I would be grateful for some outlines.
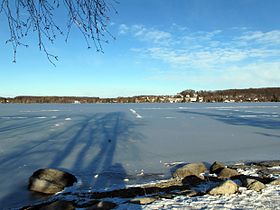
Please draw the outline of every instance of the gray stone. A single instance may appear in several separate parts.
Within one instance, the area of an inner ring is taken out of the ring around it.
[[[223,169],[217,174],[219,178],[224,179],[230,178],[240,175],[236,170],[228,168],[225,168]]]
[[[251,184],[256,181],[256,179],[250,178],[243,178],[242,183],[244,187],[247,187]]]
[[[222,195],[235,194],[233,193],[237,192],[238,188],[237,184],[234,182],[230,180],[228,180],[224,182],[223,183],[216,187],[215,187],[209,191],[209,194],[212,195]]]
[[[167,193],[163,193],[165,194],[160,194],[157,196],[155,197],[159,198],[172,199],[176,196],[175,195]]]
[[[131,203],[143,205],[149,204],[153,203],[156,199],[152,197],[145,197],[141,198],[135,198],[130,200],[129,202]]]
[[[48,168],[46,169],[40,169],[33,173],[33,174],[29,179],[29,184],[28,189],[32,191],[48,194],[54,194],[58,192],[63,190],[65,187],[72,186],[77,180],[75,176],[71,174],[70,173],[55,169]]]
[[[191,163],[179,168],[173,173],[173,177],[182,179],[188,176],[194,175],[198,177],[202,177],[200,175],[201,173],[205,173],[207,170],[206,166],[202,163]]]
[[[272,185],[280,185],[280,178],[273,181],[269,183]]]
[[[259,181],[256,180],[254,181],[249,184],[248,184],[247,188],[250,190],[253,190],[258,192],[265,188],[266,186],[262,183]]]
[[[191,197],[202,196],[206,194],[203,192],[192,191],[190,192],[185,194],[185,196]]]
[[[213,173],[211,174],[216,173],[216,174],[219,173],[223,168],[224,170],[225,166],[223,163],[216,161],[211,165],[210,169],[210,173]]]
[[[261,166],[267,167],[271,167],[280,166],[280,160],[270,160],[268,161],[263,161],[255,163],[254,164]]]
[[[202,177],[199,177],[195,175],[191,175],[189,176],[185,176],[187,177],[183,178],[182,182],[184,185],[188,185],[193,186],[200,184],[206,180],[202,179]]]

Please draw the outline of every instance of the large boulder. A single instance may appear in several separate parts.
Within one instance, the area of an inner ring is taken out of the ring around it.
[[[34,172],[30,178],[29,179],[29,184],[28,188],[29,190],[38,192],[46,194],[54,194],[58,192],[63,190],[66,187],[72,186],[77,180],[75,176],[67,172],[55,169],[47,168],[45,169],[40,169]]]
[[[230,180],[228,180],[222,183],[218,186],[211,189],[209,192],[210,195],[223,195],[234,194],[238,189],[238,185],[234,182]]]
[[[236,170],[228,168],[224,168],[217,174],[219,178],[224,179],[235,177],[240,175]]]
[[[185,185],[194,186],[202,183],[206,181],[200,177],[199,177],[195,175],[189,175],[182,179],[182,183]]]
[[[207,170],[206,166],[202,163],[189,163],[191,164],[184,165],[184,166],[177,169],[176,170],[173,174],[174,179],[175,178],[179,178],[182,179],[188,176],[192,176],[192,175],[203,178],[203,177],[200,176],[201,173],[205,173]]]
[[[248,184],[247,188],[250,190],[253,190],[258,192],[267,187],[261,182],[256,180],[255,180],[253,181],[249,184]]]
[[[210,172],[211,174],[216,173],[216,174],[220,172],[221,170],[225,168],[225,165],[223,163],[216,161],[211,165],[210,170]]]

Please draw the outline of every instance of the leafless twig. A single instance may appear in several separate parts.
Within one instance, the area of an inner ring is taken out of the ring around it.
[[[16,62],[16,54],[19,46],[29,47],[27,44],[22,43],[23,38],[27,36],[31,33],[36,33],[37,35],[38,45],[39,49],[45,53],[49,61],[54,65],[58,58],[57,56],[50,53],[49,52],[45,45],[46,42],[54,43],[57,35],[65,35],[65,39],[67,42],[71,29],[74,27],[78,28],[84,38],[88,48],[91,48],[91,42],[98,52],[103,52],[102,43],[108,43],[107,37],[114,38],[107,28],[110,20],[109,15],[112,11],[116,13],[116,10],[113,5],[118,2],[115,0],[2,0],[0,6],[0,15],[4,14],[7,20],[8,27],[10,34],[9,38],[5,43],[11,43],[13,50],[13,62]],[[68,19],[66,26],[66,29],[62,29],[58,24],[58,19],[55,18],[55,13],[61,6],[63,5],[62,11],[66,12]],[[67,32],[64,34],[63,31]]]

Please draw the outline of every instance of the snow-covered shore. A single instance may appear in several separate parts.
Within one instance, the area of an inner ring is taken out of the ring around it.
[[[280,161],[264,161],[255,163],[237,164],[223,167],[239,172],[238,177],[228,178],[233,180],[238,186],[238,190],[234,193],[229,193],[218,195],[211,195],[208,190],[212,188],[213,182],[208,179],[202,183],[194,185],[190,188],[178,185],[178,179],[174,178],[167,180],[156,181],[142,185],[127,186],[126,188],[117,190],[98,192],[82,192],[75,190],[75,187],[69,188],[55,195],[43,203],[19,209],[39,209],[51,205],[61,205],[81,210],[94,209],[92,203],[112,206],[104,209],[114,209],[121,210],[130,209],[134,210],[141,209],[214,209],[272,209],[270,210],[280,209]],[[261,190],[245,187],[241,177],[246,179],[263,181],[265,184]],[[208,174],[213,170],[208,168],[204,177],[215,177],[218,173]],[[145,189],[145,193],[139,194],[139,189]],[[134,203],[135,199],[140,203]],[[153,189],[157,187],[159,189]]]
[[[236,194],[225,196],[212,196],[208,195],[193,197],[181,196],[177,196],[171,199],[167,199],[163,198],[152,203],[141,207],[141,209],[202,209],[206,210],[207,209],[242,209],[253,210],[258,209],[260,210],[267,209],[273,210],[280,209],[280,186],[268,185],[266,189],[261,192],[256,192],[251,190],[247,190],[244,188],[240,188],[240,194]],[[139,207],[133,204],[121,204],[116,209],[120,210],[129,209],[139,209]]]

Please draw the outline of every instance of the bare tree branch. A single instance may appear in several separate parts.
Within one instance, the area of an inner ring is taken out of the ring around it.
[[[3,13],[7,20],[8,27],[10,34],[8,40],[5,42],[11,44],[13,49],[13,62],[16,62],[16,54],[19,46],[29,47],[20,41],[31,33],[37,33],[38,48],[45,53],[48,60],[55,66],[54,62],[58,60],[58,57],[50,53],[46,47],[45,43],[48,42],[53,43],[58,35],[65,36],[65,41],[67,42],[72,28],[75,27],[79,30],[84,38],[88,48],[91,48],[91,43],[93,43],[95,48],[98,52],[103,52],[102,43],[108,43],[107,37],[114,38],[107,28],[110,21],[109,13],[113,12],[118,13],[113,5],[118,2],[115,0],[2,0],[0,6],[0,15]],[[68,19],[65,30],[58,25],[58,21],[54,16],[54,12],[63,5],[65,11]],[[64,35],[63,31],[67,31]]]

